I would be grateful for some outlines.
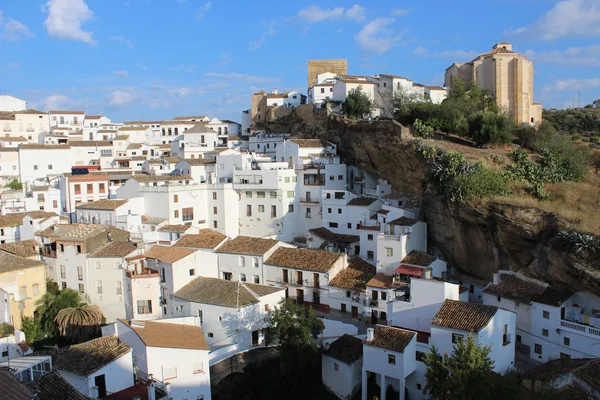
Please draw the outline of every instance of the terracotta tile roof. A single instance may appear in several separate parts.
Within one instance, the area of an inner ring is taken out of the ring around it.
[[[575,382],[572,382],[568,384],[560,387],[556,390],[561,394],[559,398],[563,398],[571,400],[593,400],[592,394],[587,392],[582,386]]]
[[[265,264],[274,265],[279,267],[300,269],[323,272],[329,271],[338,260],[342,257],[342,253],[335,253],[326,251],[318,250],[295,248],[280,247],[265,261]]]
[[[198,277],[173,294],[173,296],[192,302],[232,308],[244,307],[251,304],[255,304],[260,302],[257,296],[263,296],[285,290],[283,287],[277,287],[229,281],[215,278],[202,277]],[[252,293],[255,292],[256,296]]]
[[[198,116],[182,116],[174,117],[173,119],[174,121],[185,120],[202,120],[208,117],[205,115],[200,115]]]
[[[341,234],[335,233],[324,227],[317,228],[311,229],[308,231],[313,234],[326,241],[331,242],[354,243],[360,241],[360,235],[355,235]]]
[[[393,279],[392,275],[387,275],[383,273],[376,273],[373,277],[373,278],[368,281],[366,285],[367,287],[371,287],[382,288],[386,289],[391,287],[393,280]]]
[[[127,126],[123,126],[118,129],[119,133],[121,131],[144,131],[150,128],[146,127],[137,127]]]
[[[86,377],[115,361],[131,351],[129,346],[121,342],[116,335],[111,335],[91,340],[77,345],[73,345],[53,362],[53,367],[59,370],[74,374],[82,377]]]
[[[356,258],[351,262],[349,266],[336,275],[330,282],[328,285],[344,289],[356,290],[364,292],[366,288],[366,283],[370,281],[372,277],[376,275],[376,267],[359,258]]]
[[[500,282],[497,284],[489,284],[482,292],[492,294],[525,303],[529,303],[542,294],[545,289],[545,287],[541,285],[521,279],[518,276],[510,274],[500,274]]]
[[[374,338],[370,341],[365,339],[363,343],[369,345],[397,352],[403,353],[405,349],[412,339],[416,336],[416,332],[406,330],[398,328],[381,325],[376,325],[374,329]]]
[[[377,200],[376,198],[368,197],[358,197],[351,199],[347,204],[347,205],[352,206],[368,206],[375,202]]]
[[[430,323],[435,326],[470,332],[478,332],[488,325],[491,320],[498,310],[497,307],[480,304],[451,300],[445,300],[442,306]]]
[[[403,216],[394,220],[389,222],[390,225],[407,226],[412,226],[418,223],[420,221],[419,220],[406,217]]]
[[[144,161],[148,158],[146,156],[140,155],[138,156],[132,156],[131,159],[133,161]]]
[[[142,144],[138,143],[131,143],[127,146],[126,150],[133,150],[140,149],[142,146]]]
[[[83,141],[74,141],[69,143],[71,147],[112,147],[112,145],[110,141],[87,141],[81,140]]]
[[[379,211],[378,209],[376,213],[378,214],[382,214],[387,215],[390,211],[391,210],[380,209]]]
[[[227,236],[218,232],[214,231],[210,229],[201,229],[199,234],[187,234],[181,237],[181,239],[175,243],[174,247],[187,247],[205,249],[214,249],[226,239],[227,239]]]
[[[347,364],[351,364],[363,357],[363,341],[353,336],[345,334],[341,337],[331,343],[328,349],[324,351],[324,354],[342,362]]]
[[[88,255],[88,258],[120,257],[123,258],[127,256],[133,252],[137,250],[137,245],[132,242],[110,242],[94,251]]]
[[[245,236],[237,236],[237,237],[227,242],[220,247],[216,252],[223,253],[245,254],[249,255],[263,255],[280,242],[273,239],[258,238]]]
[[[139,182],[151,182],[172,181],[187,181],[192,180],[191,176],[183,174],[181,175],[134,175],[131,177]]]
[[[375,83],[366,80],[354,79],[340,79],[339,81],[346,83],[354,84],[369,85],[375,85]]]
[[[296,144],[300,147],[317,148],[325,147],[327,144],[324,140],[318,139],[290,139],[290,141]]]
[[[32,268],[39,267],[45,265],[41,261],[29,259],[6,253],[0,253],[0,274],[3,273]]]
[[[0,370],[0,392],[4,398],[12,400],[31,400],[35,398],[35,394],[31,389],[26,386],[21,384],[14,374],[6,370]]]
[[[0,250],[13,255],[21,257],[32,257],[38,255],[38,249],[41,244],[34,239],[28,240],[22,241],[0,245]]]
[[[21,144],[18,146],[19,150],[27,150],[31,149],[44,150],[53,150],[66,149],[70,149],[70,146],[65,144],[49,145],[51,144],[35,144],[29,143],[31,144]]]
[[[210,350],[206,342],[203,332],[199,326],[176,324],[167,322],[149,321],[135,321],[132,325],[132,321],[124,320],[119,320],[131,328],[138,336],[143,341],[146,346],[152,347],[203,350],[209,351]],[[142,324],[144,327],[136,326],[136,323]]]
[[[192,254],[197,250],[179,247],[158,246],[154,246],[148,250],[144,254],[144,256],[162,261],[166,263],[171,264],[180,260]]]
[[[178,157],[163,157],[163,160],[165,160],[170,163],[177,163],[182,160]]]
[[[81,115],[86,113],[83,111],[71,111],[53,110],[55,111],[49,110],[51,111],[47,111],[51,114],[62,115],[60,114],[67,115]]]
[[[85,120],[97,119],[101,119],[103,117],[100,115],[86,115]]]
[[[67,381],[67,380],[63,378],[57,370],[54,370],[43,375],[39,378],[27,384],[37,395],[36,399],[45,400],[86,400],[87,398]]]
[[[164,125],[188,125],[195,125],[199,123],[199,121],[194,121],[176,120],[169,120],[165,121],[162,121],[161,124]]]
[[[409,81],[413,81],[409,79],[404,77],[391,74],[378,74],[381,76],[391,77],[394,78],[401,79]]]
[[[20,136],[18,137],[0,137],[0,141],[13,142],[27,142],[27,139],[24,137]]]
[[[553,306],[557,307],[563,304],[567,300],[572,297],[574,293],[570,291],[562,291],[554,289],[548,286],[542,293],[542,294],[534,299],[535,302],[539,303]]]
[[[568,374],[573,374],[598,390],[600,390],[600,359],[594,358],[584,358],[562,359],[558,358],[547,362],[527,371],[523,375],[521,379],[537,381],[551,381]]]
[[[183,161],[187,162],[190,166],[208,165],[212,164],[216,164],[216,160],[209,158],[196,158],[192,159],[184,159]]]
[[[181,225],[164,225],[158,229],[158,231],[163,232],[184,232],[191,228],[189,227],[191,226]]]
[[[216,134],[216,132],[206,126],[206,123],[198,123],[196,122],[194,126],[185,131],[184,134],[199,133],[207,133]]]
[[[127,203],[129,201],[126,199],[102,199],[104,200],[99,200],[80,204],[76,206],[76,209],[105,210],[115,210],[119,207]]]
[[[433,263],[433,262],[437,260],[437,257],[428,254],[420,251],[413,251],[402,259],[401,264],[405,264],[426,267]]]

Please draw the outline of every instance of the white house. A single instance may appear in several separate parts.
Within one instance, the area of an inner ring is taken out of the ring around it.
[[[350,262],[347,268],[338,273],[329,283],[329,296],[328,303],[331,309],[337,310],[345,314],[349,313],[352,319],[362,320],[364,313],[364,309],[366,302],[366,285],[376,273],[374,266],[359,258],[353,258]]]
[[[359,389],[361,384],[362,376],[363,341],[353,336],[345,334],[333,342],[322,352],[322,379],[324,387],[339,398],[343,400],[352,398]]]
[[[27,107],[27,101],[23,100],[11,95],[5,94],[0,95],[0,111],[4,111],[9,112],[14,111],[25,110]]]
[[[359,247],[360,239],[360,235],[342,234],[333,232],[326,228],[322,227],[308,230],[306,234],[306,247],[309,248],[322,249],[334,252],[345,252],[348,256],[359,255],[360,251]]]
[[[122,342],[130,346],[133,352],[133,365],[146,376],[152,374],[154,379],[166,385],[168,396],[175,399],[211,400],[209,358],[209,349],[201,328],[193,324],[186,324],[186,319],[175,318],[150,321],[119,320],[105,332],[114,331]]]
[[[19,147],[19,164],[20,180],[23,184],[39,179],[44,179],[58,176],[61,174],[70,172],[73,165],[74,165],[70,146],[66,145],[21,144]]]
[[[0,342],[0,362],[4,362],[16,358],[24,356],[31,353],[31,349],[27,343],[25,335],[21,330],[15,328],[12,334],[5,335]],[[0,315],[0,323],[4,322],[10,324],[11,324],[10,315],[10,297],[7,297],[8,300],[4,301],[0,305],[0,311],[3,315]],[[0,300],[6,300],[3,298],[3,294],[10,295],[0,288]],[[4,318],[8,315],[8,319]]]
[[[331,99],[334,101],[344,102],[348,96],[352,91],[359,90],[367,96],[371,101],[375,101],[375,96],[376,84],[367,80],[366,78],[357,78],[354,77],[350,78],[344,78],[338,79],[335,83],[333,87],[333,95]]]
[[[264,342],[262,331],[269,310],[274,309],[285,296],[285,288],[254,284],[246,282],[235,282],[214,278],[198,277],[172,295],[176,315],[187,316],[195,316],[199,318],[200,326],[205,334],[207,342],[212,350],[222,347],[237,344],[239,350],[248,349]]]
[[[363,343],[362,393],[362,400],[367,400],[368,382],[370,377],[374,375],[376,381],[380,387],[381,391],[380,399],[385,400],[387,391],[389,386],[399,393],[399,400],[405,400],[406,378],[416,370],[416,333],[408,330],[376,324],[375,328],[368,328],[366,338]]]
[[[78,131],[82,132],[85,116],[85,111],[49,111],[51,123],[52,127],[61,128],[65,128],[69,131]]]
[[[34,109],[23,109],[10,112],[0,112],[0,122],[3,139],[13,138],[11,139],[23,138],[25,142],[36,143],[43,143],[43,138],[50,130],[50,119],[48,114]]]
[[[275,239],[258,238],[246,236],[238,236],[233,239],[228,241],[222,245],[216,250],[218,257],[219,278],[232,281],[249,282],[257,284],[268,284],[267,279],[267,271],[264,262],[283,244]]]
[[[424,90],[425,98],[428,98],[432,103],[437,104],[441,104],[447,97],[448,92],[447,89],[439,86],[425,86]]]

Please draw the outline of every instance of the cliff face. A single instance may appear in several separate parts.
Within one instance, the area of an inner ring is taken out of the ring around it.
[[[449,264],[474,277],[489,280],[494,272],[503,269],[517,270],[562,288],[589,290],[594,293],[600,293],[600,261],[576,257],[562,249],[556,235],[562,223],[555,214],[536,208],[526,208],[491,201],[487,206],[472,206],[464,204],[449,203],[444,197],[438,194],[439,189],[435,181],[430,180],[427,168],[415,151],[412,137],[404,127],[389,121],[348,123],[303,109],[298,111],[286,112],[285,116],[267,124],[265,128],[270,131],[287,132],[305,138],[320,137],[337,144],[339,153],[347,163],[364,169],[391,183],[394,190],[413,193],[421,199],[423,220],[428,223],[428,242],[439,248]]]

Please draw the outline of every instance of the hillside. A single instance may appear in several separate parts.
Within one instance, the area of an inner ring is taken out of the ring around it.
[[[561,230],[568,229],[599,234],[600,228],[595,212],[600,204],[600,178],[591,172],[585,182],[551,184],[545,189],[555,197],[552,201],[541,201],[519,192],[518,185],[512,185],[513,194],[484,201],[451,202],[441,194],[439,182],[431,178],[428,166],[416,152],[415,139],[405,127],[392,121],[348,122],[319,113],[315,115],[310,107],[295,110],[286,110],[283,116],[265,124],[265,129],[274,132],[287,132],[300,137],[321,137],[338,145],[338,152],[348,164],[354,164],[389,181],[395,190],[415,193],[422,201],[423,218],[428,224],[429,241],[441,250],[449,264],[470,275],[482,279],[490,279],[492,274],[499,269],[517,270],[564,288],[585,289],[596,293],[600,292],[600,261],[598,257],[568,250],[558,235]],[[493,153],[503,158],[508,149],[477,149],[459,141],[429,139],[425,142],[446,151],[461,152],[470,161],[483,161],[490,165]]]

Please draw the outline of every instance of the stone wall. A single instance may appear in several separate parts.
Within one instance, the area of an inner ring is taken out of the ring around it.
[[[244,369],[247,365],[261,362],[279,357],[279,352],[276,348],[270,347],[260,347],[245,352],[236,354],[215,364],[210,366],[210,371],[211,387],[216,387],[222,379],[231,374],[244,372]]]
[[[333,59],[329,60],[308,60],[308,71],[307,88],[311,87],[317,76],[322,73],[329,72],[334,74],[343,75],[347,75],[347,60],[343,59]]]

